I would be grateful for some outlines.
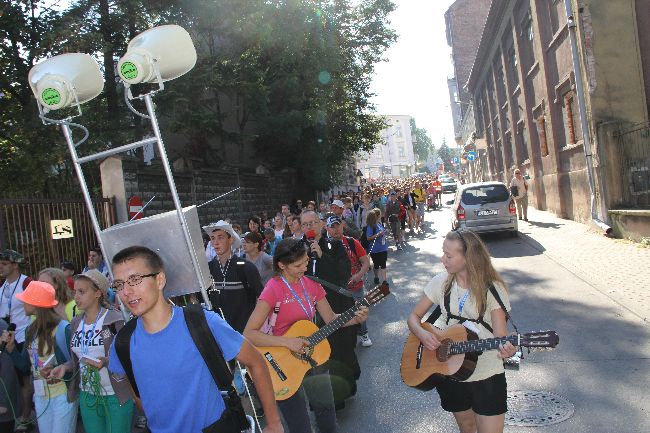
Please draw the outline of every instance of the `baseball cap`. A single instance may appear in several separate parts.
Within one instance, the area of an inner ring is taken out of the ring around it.
[[[340,224],[342,223],[341,219],[337,216],[329,216],[327,220],[327,227],[331,227],[335,224]]]
[[[335,205],[342,208],[344,207],[344,203],[340,200],[336,199],[338,200],[334,200],[331,204],[331,205]]]
[[[3,260],[19,264],[24,264],[25,262],[23,255],[16,251],[15,250],[5,249],[0,254],[0,260]]]
[[[264,236],[265,235],[273,234],[274,233],[274,229],[270,228],[265,228],[263,232]]]
[[[396,192],[395,191],[391,191],[390,194],[391,195],[396,195]]]

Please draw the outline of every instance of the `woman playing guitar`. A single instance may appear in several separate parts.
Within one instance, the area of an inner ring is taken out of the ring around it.
[[[268,281],[250,318],[244,331],[245,337],[256,346],[275,346],[284,347],[298,354],[307,353],[306,349],[309,344],[305,338],[291,338],[282,336],[295,322],[302,320],[313,320],[317,311],[325,323],[329,323],[337,317],[325,297],[325,292],[321,285],[303,276],[309,260],[305,243],[301,240],[289,238],[281,241],[276,248],[273,260],[274,269],[276,276]],[[332,433],[337,431],[336,415],[330,379],[326,364],[312,369],[308,374],[298,392],[287,399],[277,403],[285,419],[289,433],[312,433],[306,397],[314,411],[317,424],[321,433]],[[359,324],[366,320],[368,313],[368,307],[361,307],[354,318],[344,326]],[[263,325],[272,316],[274,320],[271,334],[262,332]]]
[[[441,314],[433,326],[439,329],[461,322],[481,338],[501,337],[507,334],[506,314],[488,288],[493,283],[506,309],[511,309],[505,283],[493,267],[488,250],[477,235],[469,231],[450,231],[444,240],[442,262],[447,271],[435,276],[424,289],[424,294],[408,318],[408,325],[411,331],[428,350],[434,350],[441,345],[437,335],[424,329],[421,325],[422,318],[434,304],[441,305]],[[475,370],[467,380],[460,382],[447,377],[437,388],[443,409],[454,414],[460,433],[499,433],[503,431],[506,408],[506,381],[502,359],[514,355],[516,349],[511,343],[507,343],[495,351],[487,351],[478,356]],[[450,294],[449,313],[444,304],[445,292]]]

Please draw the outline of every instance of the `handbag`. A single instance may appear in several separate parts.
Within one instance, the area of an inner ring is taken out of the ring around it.
[[[518,192],[518,187],[516,185],[512,185],[510,188],[510,193],[513,197],[517,197],[519,195]]]

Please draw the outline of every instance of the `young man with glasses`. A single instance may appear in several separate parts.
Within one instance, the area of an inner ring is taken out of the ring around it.
[[[132,314],[138,317],[134,332],[130,339],[130,360],[144,410],[148,420],[148,426],[153,433],[179,432],[198,433],[214,424],[225,410],[224,400],[191,336],[181,308],[170,305],[163,295],[166,282],[165,268],[161,259],[156,253],[146,247],[136,246],[124,249],[113,257],[114,289]],[[208,325],[226,360],[236,359],[246,365],[254,382],[265,412],[267,423],[264,433],[283,433],[267,366],[259,352],[217,314],[205,310],[205,315]],[[113,343],[109,358],[109,371],[120,375],[126,375]]]

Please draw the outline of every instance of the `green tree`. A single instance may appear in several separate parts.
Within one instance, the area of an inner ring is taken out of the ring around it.
[[[447,145],[446,143],[446,139],[443,137],[442,143],[440,147],[437,151],[439,157],[441,158],[447,169],[452,166],[452,160],[453,156],[452,151]]]
[[[115,66],[128,41],[142,30],[160,24],[176,23],[188,29],[197,48],[198,60],[194,70],[169,85],[156,99],[163,129],[170,129],[187,137],[188,144],[180,153],[214,167],[228,160],[244,166],[249,156],[242,150],[254,143],[256,161],[263,161],[276,169],[295,167],[304,184],[311,188],[325,189],[335,181],[340,168],[355,152],[372,150],[384,125],[371,103],[370,81],[376,64],[397,36],[387,25],[387,16],[395,8],[391,0],[295,0],[280,2],[257,0],[161,0],[154,2],[139,0],[75,0],[63,11],[44,8],[38,0],[14,2],[1,0],[0,25],[5,44],[0,51],[0,97],[8,109],[0,112],[0,188],[25,192],[38,191],[53,180],[73,178],[63,140],[56,128],[39,125],[35,103],[27,82],[27,72],[38,60],[63,52],[86,52],[96,55],[105,75],[105,92],[84,106],[84,112],[100,115],[84,116],[81,122],[91,131],[91,138],[83,146],[82,153],[115,146],[142,136],[147,124],[126,109],[122,85],[116,80]],[[29,179],[18,184],[14,179]]]
[[[410,122],[411,131],[415,139],[414,148],[414,152],[417,157],[418,162],[424,162],[428,160],[429,156],[435,152],[435,148],[432,141],[427,132],[425,128],[417,128],[415,119],[411,117]]]

